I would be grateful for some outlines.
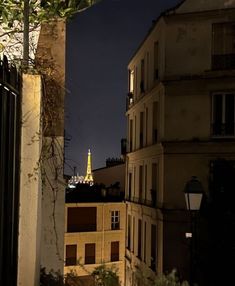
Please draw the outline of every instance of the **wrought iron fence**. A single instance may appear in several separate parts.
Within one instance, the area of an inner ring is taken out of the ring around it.
[[[19,169],[20,123],[20,76],[15,66],[10,64],[5,56],[0,61],[0,285],[10,285],[15,286],[17,282],[17,264],[18,234],[19,200]]]

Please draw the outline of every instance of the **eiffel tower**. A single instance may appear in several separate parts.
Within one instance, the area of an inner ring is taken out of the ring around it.
[[[87,183],[91,185],[93,185],[93,181],[92,170],[91,172],[92,168],[91,159],[91,153],[89,148],[88,153],[87,168],[87,170],[86,175],[84,180],[86,184]]]

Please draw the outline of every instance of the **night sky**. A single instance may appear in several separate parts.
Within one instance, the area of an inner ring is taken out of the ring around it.
[[[175,5],[180,1],[174,0],[104,0],[88,9],[77,14],[67,25],[66,77],[66,97],[65,110],[66,114],[65,123],[66,136],[71,139],[65,150],[65,157],[66,161],[65,174],[72,174],[74,165],[79,175],[84,175],[86,170],[87,150],[91,148],[93,169],[105,167],[105,160],[109,157],[120,157],[121,149],[121,138],[126,138],[126,128],[125,109],[127,89],[127,66],[129,61],[146,35],[152,24],[152,20],[156,19],[162,11]]]

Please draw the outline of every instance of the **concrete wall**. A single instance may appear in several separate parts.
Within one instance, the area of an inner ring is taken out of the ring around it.
[[[88,203],[66,204],[65,214],[65,247],[69,244],[77,244],[77,259],[79,260],[80,266],[65,266],[64,271],[65,273],[69,273],[71,270],[75,270],[78,276],[89,275],[94,269],[96,267],[103,263],[104,263],[109,267],[115,266],[118,270],[118,274],[122,284],[124,280],[124,266],[125,244],[126,212],[126,208],[125,203],[109,203]],[[89,232],[67,233],[67,211],[68,207],[97,207],[97,231]],[[85,249],[85,243],[96,243],[96,263],[89,265],[84,265]],[[119,261],[114,262],[110,262],[111,241],[119,241]],[[113,210],[120,211],[120,230],[111,230],[111,211],[115,211]]]
[[[42,197],[41,184],[40,161],[42,140],[41,133],[41,80],[40,76],[23,74],[22,105],[22,118],[21,141],[21,152],[20,175],[20,198],[19,221],[19,245],[18,254],[19,258],[18,263],[18,286],[26,286],[39,285],[40,264],[41,208],[41,199]]]
[[[65,58],[65,21],[52,21],[42,25],[37,49],[36,62],[37,68],[41,71],[44,76],[43,87],[44,87],[43,100],[43,118],[42,122],[43,126],[42,166],[43,195],[42,198],[42,222],[41,245],[41,266],[46,268],[46,272],[53,270],[63,273],[64,255],[64,226],[65,184],[63,176],[64,140],[64,102]]]
[[[92,171],[93,175],[94,183],[103,184],[107,187],[117,182],[120,182],[120,191],[124,191],[125,183],[125,164],[121,164],[119,165],[108,167],[97,169]]]

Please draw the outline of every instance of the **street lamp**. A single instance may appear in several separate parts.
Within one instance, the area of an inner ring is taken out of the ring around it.
[[[192,176],[190,180],[186,183],[184,191],[185,195],[185,198],[187,209],[190,213],[190,219],[191,233],[186,233],[186,237],[190,238],[190,285],[193,285],[194,279],[194,269],[195,263],[196,241],[196,237],[197,239],[196,230],[196,214],[200,209],[202,199],[203,195],[203,188],[201,183],[196,176]]]

